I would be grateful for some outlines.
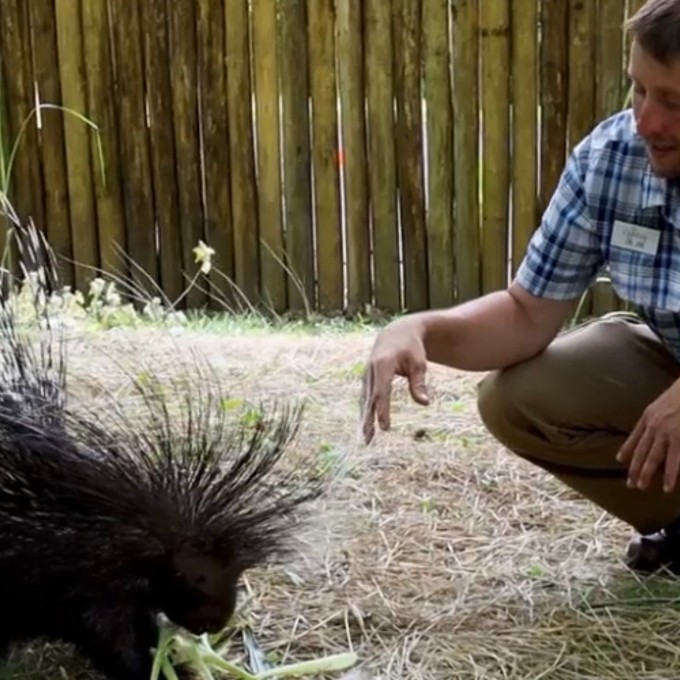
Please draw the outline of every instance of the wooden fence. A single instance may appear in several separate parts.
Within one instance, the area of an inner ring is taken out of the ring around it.
[[[231,279],[251,302],[268,304],[277,311],[301,309],[305,299],[319,311],[356,310],[371,304],[387,311],[449,305],[507,285],[556,182],[569,149],[597,120],[622,107],[626,93],[624,18],[640,4],[640,0],[247,0],[2,0],[0,6],[1,124],[4,159],[19,139],[8,192],[20,215],[34,217],[64,260],[65,281],[84,288],[94,267],[125,272],[144,286],[146,275],[174,299],[196,271],[192,250],[201,238],[216,250],[213,263],[225,276],[210,274],[213,289],[233,298]],[[98,126],[97,132],[73,115],[54,108],[56,104],[80,113]],[[195,291],[187,301],[192,307],[206,303],[206,292]],[[133,268],[121,261],[115,243],[137,264]],[[616,304],[606,295],[597,305]]]

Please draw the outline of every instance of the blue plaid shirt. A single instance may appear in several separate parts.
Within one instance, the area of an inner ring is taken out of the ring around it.
[[[644,145],[636,133],[632,111],[626,110],[610,117],[599,124],[572,151],[539,227],[532,236],[524,259],[517,272],[517,281],[533,295],[557,299],[571,299],[579,297],[601,272],[607,272],[618,295],[629,302],[636,313],[651,327],[680,361],[680,191],[677,183],[656,177],[649,166]],[[629,248],[621,239],[621,230],[631,224],[646,228],[647,248]]]

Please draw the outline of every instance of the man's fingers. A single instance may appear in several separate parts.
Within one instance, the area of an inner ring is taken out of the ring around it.
[[[666,459],[666,463],[664,472],[663,483],[664,492],[669,493],[674,490],[680,469],[680,449],[676,446],[668,448]]]
[[[372,377],[373,373],[373,369],[370,365],[364,373],[362,381],[361,402],[361,408],[362,428],[365,444],[370,443],[374,436],[375,431],[374,422],[375,417],[373,399],[373,381]]]
[[[408,377],[409,388],[412,398],[418,403],[425,406],[429,405],[430,401],[425,379],[426,373],[426,369],[424,365],[416,367]]]
[[[365,444],[370,444],[374,437],[375,431],[374,422],[372,417],[368,417],[364,420],[362,430]]]
[[[629,487],[636,487],[639,482],[639,475],[643,465],[653,443],[653,438],[649,429],[645,427],[639,436],[633,440],[632,455],[629,456],[630,460],[628,467],[628,483]]]
[[[362,389],[362,409],[364,441],[369,444],[375,433],[375,423],[376,417],[380,428],[387,431],[390,427],[391,385],[392,381],[392,372],[381,370],[379,366],[370,365],[364,373]]]
[[[637,488],[641,490],[647,489],[652,479],[656,473],[663,464],[667,454],[668,448],[666,439],[661,436],[656,436],[653,440],[644,461],[637,478]]]
[[[392,387],[396,369],[394,363],[390,361],[382,361],[378,359],[369,364],[363,375],[362,382],[361,402],[364,438],[367,444],[371,441],[375,433],[375,422],[376,418],[380,428],[385,431],[391,429],[391,407]],[[426,375],[426,361],[421,364],[413,365],[398,373],[407,377],[411,397],[418,403],[422,405],[429,405],[430,399],[425,379]]]
[[[382,430],[386,431],[390,429],[391,425],[390,415],[391,403],[391,397],[392,373],[386,378],[383,374],[376,383],[375,396],[375,400],[378,423]]]
[[[629,465],[637,445],[645,429],[642,421],[638,421],[635,427],[626,440],[619,451],[616,458],[618,462],[624,465]]]

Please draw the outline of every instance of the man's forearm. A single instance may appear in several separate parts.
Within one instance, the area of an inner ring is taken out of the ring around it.
[[[560,324],[552,311],[549,318],[535,319],[527,310],[509,291],[505,290],[492,293],[450,309],[432,311],[413,315],[413,322],[419,326],[429,361],[465,370],[480,371],[499,369],[529,358],[543,350],[559,330]],[[568,303],[553,303],[558,312],[566,311]]]

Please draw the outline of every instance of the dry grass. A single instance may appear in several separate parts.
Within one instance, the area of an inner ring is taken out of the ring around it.
[[[624,570],[619,559],[630,534],[627,528],[569,492],[546,475],[503,451],[482,428],[474,403],[477,376],[431,367],[429,378],[437,400],[426,410],[411,401],[403,384],[396,387],[393,406],[393,429],[365,448],[358,438],[359,375],[373,335],[365,333],[305,335],[266,334],[238,336],[189,332],[173,337],[149,331],[114,331],[92,337],[72,355],[73,391],[86,399],[123,388],[123,378],[112,357],[124,361],[133,354],[169,374],[175,369],[179,352],[197,350],[206,354],[225,382],[225,389],[240,397],[307,397],[311,406],[296,446],[327,452],[337,447],[348,452],[355,468],[319,519],[325,530],[310,534],[308,549],[286,569],[271,569],[249,574],[251,626],[262,645],[286,662],[352,649],[358,652],[369,678],[427,680],[459,678],[563,679],[572,678],[627,679],[678,678],[680,671],[677,631],[680,619],[673,599],[678,591],[669,580],[655,579],[642,584]],[[56,677],[61,658],[36,647],[31,658],[25,656],[13,677]]]

